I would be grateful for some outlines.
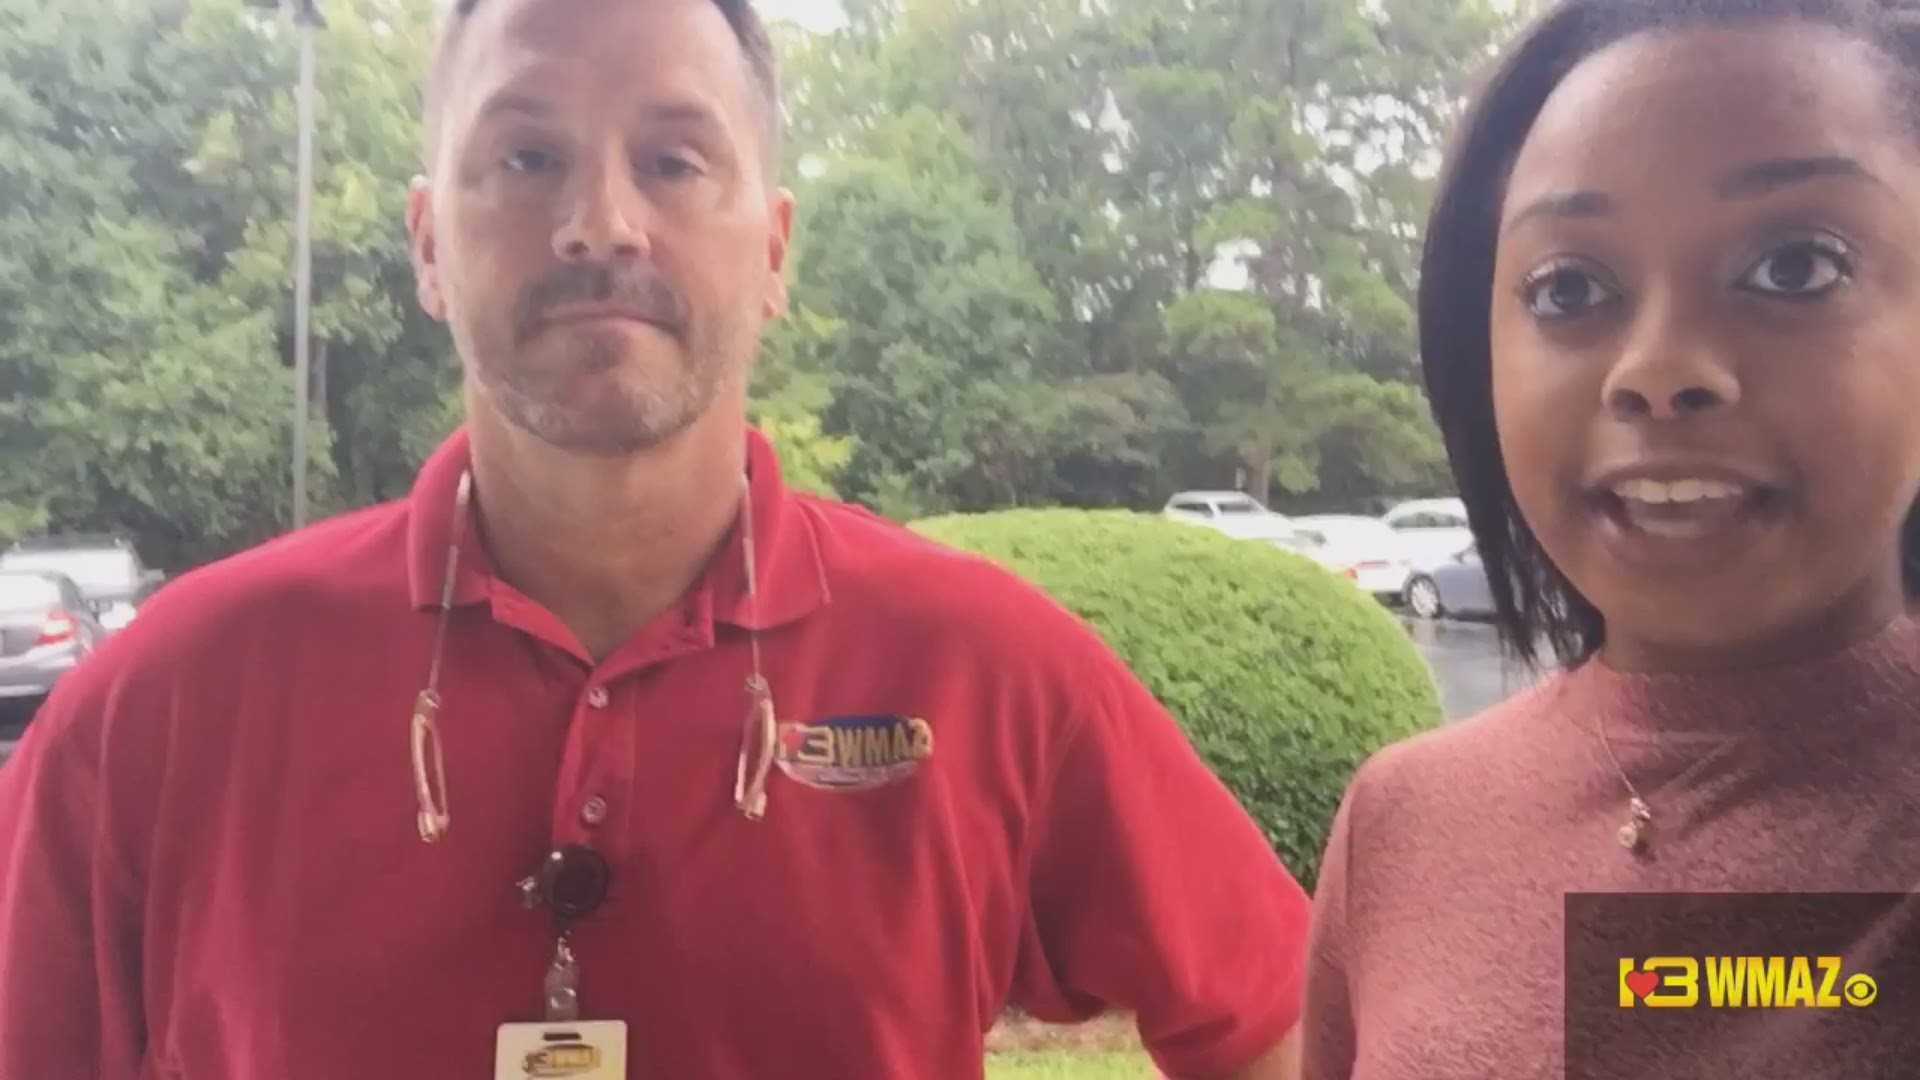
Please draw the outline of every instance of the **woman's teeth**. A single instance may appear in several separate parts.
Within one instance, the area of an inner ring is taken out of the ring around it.
[[[1641,479],[1620,482],[1612,488],[1614,494],[1624,500],[1655,505],[1697,503],[1709,500],[1733,499],[1744,495],[1744,490],[1736,485],[1714,480],[1694,479],[1666,482]]]
[[[1749,489],[1735,483],[1703,478],[1688,478],[1669,482],[1640,479],[1622,481],[1612,486],[1610,491],[1619,501],[1620,512],[1627,524],[1645,533],[1675,539],[1696,539],[1733,526],[1743,518],[1749,506]]]

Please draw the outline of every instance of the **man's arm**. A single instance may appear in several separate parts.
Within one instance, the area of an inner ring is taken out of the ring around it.
[[[1158,1066],[1170,1076],[1197,1080],[1292,1077],[1304,984],[1309,901],[1244,809],[1204,765],[1178,725],[1116,660],[1107,672],[1085,682],[1077,700],[1084,713],[1034,805],[1027,930],[1016,968],[1015,1003],[1044,1021],[1072,1021],[1107,1010],[1130,1013]]]
[[[104,789],[100,725],[84,723],[74,713],[77,695],[58,693],[31,723],[14,758],[0,768],[0,1077],[94,1077],[100,1080],[127,1080],[139,1074],[145,1046],[138,905],[105,823],[112,794]]]
[[[1285,1036],[1282,1041],[1253,1063],[1236,1072],[1207,1080],[1299,1080],[1301,1073],[1301,1032],[1296,1028]]]

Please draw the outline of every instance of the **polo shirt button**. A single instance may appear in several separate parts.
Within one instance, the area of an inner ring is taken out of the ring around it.
[[[581,809],[580,816],[584,824],[591,826],[596,826],[602,823],[606,819],[608,808],[606,801],[602,797],[593,796],[584,803]]]
[[[590,707],[596,709],[604,709],[609,703],[610,698],[606,689],[602,686],[594,686],[587,695],[587,702]]]

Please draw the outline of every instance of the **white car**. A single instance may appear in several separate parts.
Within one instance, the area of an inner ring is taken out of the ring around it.
[[[1384,601],[1397,602],[1403,595],[1414,569],[1401,536],[1379,519],[1361,516],[1339,515],[1320,515],[1292,519],[1293,529],[1307,541],[1302,554],[1354,582],[1358,588]]]
[[[63,575],[75,584],[106,632],[117,632],[133,621],[138,607],[165,577],[145,566],[129,540],[112,535],[71,535],[22,539],[0,555],[0,572],[52,573]]]
[[[1271,511],[1250,495],[1236,491],[1191,491],[1177,494],[1170,499],[1161,513],[1169,519],[1205,526],[1237,539],[1268,540],[1286,535],[1291,528],[1289,519]]]
[[[1409,501],[1397,505],[1380,520],[1402,538],[1404,554],[1418,570],[1427,571],[1451,561],[1474,545],[1464,503],[1455,497]]]

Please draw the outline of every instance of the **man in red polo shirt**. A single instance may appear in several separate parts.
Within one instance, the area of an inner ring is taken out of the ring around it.
[[[0,1077],[219,1080],[604,1077],[950,1080],[982,1074],[982,1036],[1010,1004],[1050,1021],[1127,1010],[1164,1071],[1179,1077],[1291,1077],[1306,905],[1301,891],[1159,706],[1082,624],[1006,574],[855,510],[787,492],[769,447],[745,426],[744,389],[764,321],[780,312],[793,200],[773,183],[778,113],[767,37],[742,0],[471,0],[454,13],[429,94],[429,169],[409,209],[422,303],[450,325],[466,374],[467,425],[425,464],[411,499],[325,522],[182,579],[59,689],[0,778]]]

